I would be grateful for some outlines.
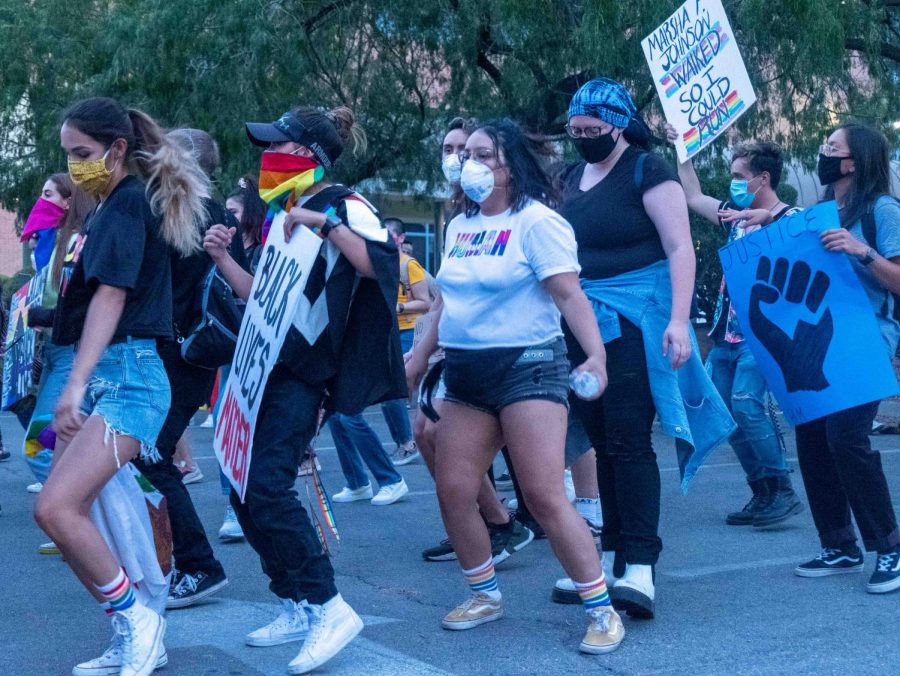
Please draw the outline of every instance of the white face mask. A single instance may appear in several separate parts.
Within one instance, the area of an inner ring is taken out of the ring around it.
[[[495,181],[493,171],[485,165],[468,159],[463,165],[460,176],[460,186],[468,198],[475,202],[480,204],[490,196],[493,191]]]
[[[460,183],[461,164],[458,155],[454,153],[448,154],[450,155],[445,156],[442,162],[442,171],[447,181],[451,184],[456,185]]]

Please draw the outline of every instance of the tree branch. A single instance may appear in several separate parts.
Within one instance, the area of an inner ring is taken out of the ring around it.
[[[893,45],[882,41],[878,46],[878,52],[882,58],[886,58],[895,62],[900,63],[900,46]],[[869,52],[869,46],[862,38],[847,38],[844,42],[844,47],[850,50],[854,50],[862,52]]]

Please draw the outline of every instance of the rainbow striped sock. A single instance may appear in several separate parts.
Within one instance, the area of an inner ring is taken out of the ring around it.
[[[105,601],[99,604],[101,608],[107,616],[108,616],[112,615],[114,611],[112,609],[109,603]]]
[[[581,599],[585,610],[588,612],[595,608],[603,606],[610,606],[611,602],[603,573],[601,571],[601,576],[595,581],[584,583],[580,583],[573,580],[573,584]]]
[[[110,583],[100,586],[95,585],[96,588],[106,600],[110,609],[114,612],[121,612],[126,610],[134,605],[136,600],[133,588],[124,570],[120,569],[119,574]]]
[[[468,583],[473,592],[478,592],[487,593],[492,596],[495,594],[499,597],[499,588],[492,559],[491,557],[485,563],[475,568],[462,571],[465,576]]]

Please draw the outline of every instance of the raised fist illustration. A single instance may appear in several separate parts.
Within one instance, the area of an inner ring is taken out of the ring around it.
[[[829,277],[822,271],[813,272],[807,263],[797,260],[791,269],[786,258],[778,258],[773,266],[770,258],[762,257],[758,265],[755,283],[751,290],[749,316],[751,328],[758,339],[772,356],[782,371],[788,392],[825,390],[829,385],[823,371],[825,358],[833,337],[834,329],[831,311],[827,306],[822,310],[823,301],[830,284]],[[810,316],[819,318],[815,323],[799,319],[792,336],[763,313],[763,306],[773,307],[779,304],[804,305]]]

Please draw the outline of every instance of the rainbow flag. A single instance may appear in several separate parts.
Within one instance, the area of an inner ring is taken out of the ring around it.
[[[259,196],[269,206],[262,228],[262,241],[265,243],[270,227],[276,215],[282,211],[288,211],[295,205],[298,196],[324,177],[324,169],[313,159],[283,153],[263,152],[259,180]]]
[[[36,457],[42,450],[54,450],[56,442],[56,435],[52,425],[52,415],[43,415],[32,418],[26,431],[24,450],[27,457]]]

